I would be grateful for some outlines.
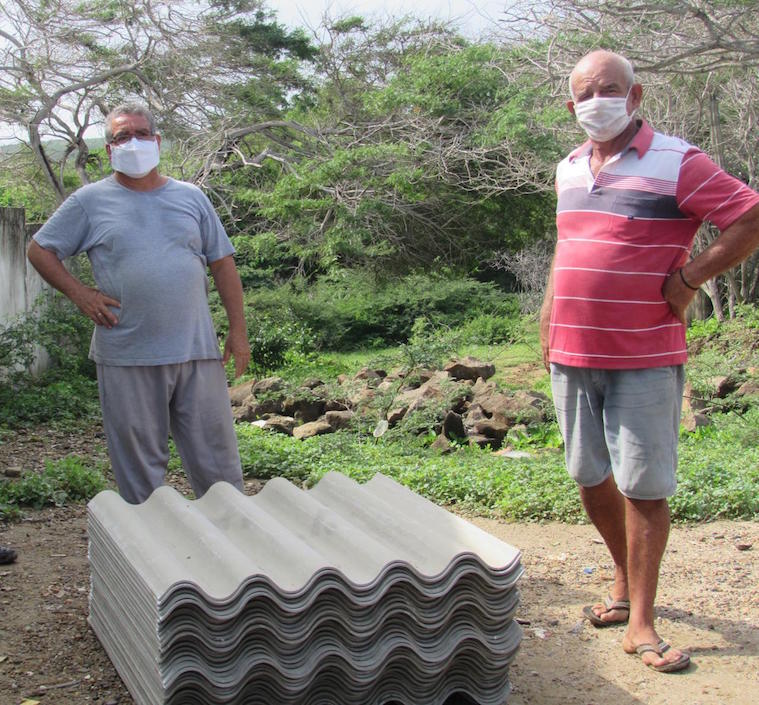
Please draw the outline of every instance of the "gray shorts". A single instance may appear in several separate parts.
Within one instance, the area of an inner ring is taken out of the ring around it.
[[[676,487],[677,448],[684,381],[683,365],[631,370],[611,370],[580,368],[551,364],[552,389],[557,418],[565,443],[566,464],[571,477],[581,486],[592,487],[601,483],[612,473],[621,494],[633,499],[661,499],[673,495]]]

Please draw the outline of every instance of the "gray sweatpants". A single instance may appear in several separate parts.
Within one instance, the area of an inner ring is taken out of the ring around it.
[[[121,496],[128,502],[137,504],[146,500],[155,489],[163,484],[169,458],[168,438],[171,434],[196,497],[201,497],[213,483],[223,480],[243,490],[241,466],[224,369],[219,360],[197,360],[184,363],[153,366],[119,366],[97,365],[100,399],[105,433],[112,467]]]

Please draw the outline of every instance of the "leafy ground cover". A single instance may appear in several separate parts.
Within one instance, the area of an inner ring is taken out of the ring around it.
[[[565,472],[560,434],[554,422],[509,435],[509,448],[528,452],[528,457],[508,457],[475,447],[455,445],[452,453],[441,454],[430,447],[433,434],[409,435],[390,433],[378,439],[371,435],[378,419],[366,418],[351,430],[300,441],[242,423],[237,430],[245,477],[265,479],[279,475],[311,487],[328,471],[341,471],[361,481],[380,471],[436,502],[469,513],[522,521],[585,521],[575,487]],[[674,520],[759,519],[759,408],[756,397],[738,398],[729,396],[715,401],[712,425],[681,434],[678,493],[670,500]],[[495,362],[495,381],[504,389],[528,388],[550,393],[547,375],[540,364],[536,327],[528,322],[512,344],[456,344],[457,336],[441,335],[421,324],[407,343],[391,347],[313,355],[291,360],[276,372],[292,381],[315,377],[328,381],[340,374],[352,374],[364,366],[422,365],[455,351]],[[0,519],[13,517],[21,506],[55,505],[88,499],[105,486],[109,474],[102,461],[80,454],[50,459],[44,464],[28,458],[19,477],[0,478]],[[755,344],[759,315],[749,306],[734,320],[721,325],[710,323],[693,326],[689,335],[694,354],[688,369],[695,395],[708,396],[719,376],[736,375],[739,382],[756,375],[759,354]],[[82,378],[73,375],[48,385],[55,391],[64,385],[66,402],[57,414],[53,408],[57,397],[53,393],[34,396],[34,389],[6,390],[0,427],[0,461],[4,443],[12,443],[16,435],[46,419],[48,426],[73,436],[97,423],[90,411],[97,406],[96,387]],[[182,472],[180,459],[173,453],[169,472]]]

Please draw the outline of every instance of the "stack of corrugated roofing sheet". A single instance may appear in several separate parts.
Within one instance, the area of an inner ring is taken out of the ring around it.
[[[397,701],[410,705],[442,704],[453,692],[463,692],[482,705],[501,705],[509,692],[508,667],[519,645],[521,632],[513,617],[519,599],[515,584],[522,572],[519,551],[379,474],[362,486],[340,473],[329,473],[312,490],[302,491],[284,479],[271,479],[260,493],[249,498],[226,483],[217,483],[199,500],[188,500],[170,487],[161,487],[142,505],[128,505],[113,491],[100,492],[88,505],[91,574],[90,623],[138,705],[241,703],[252,705],[369,705]]]

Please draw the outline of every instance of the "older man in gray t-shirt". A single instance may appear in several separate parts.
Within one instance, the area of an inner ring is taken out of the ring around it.
[[[207,197],[195,186],[159,175],[157,168],[160,142],[152,115],[141,105],[123,105],[106,117],[106,145],[115,173],[110,178],[85,186],[72,194],[36,234],[27,255],[45,280],[70,298],[96,325],[89,354],[97,365],[102,413],[111,462],[120,493],[128,501],[139,504],[163,483],[168,457],[168,436],[171,432],[196,496],[201,496],[214,481],[225,480],[242,489],[241,471],[222,362],[234,357],[237,376],[246,369],[250,356],[242,304],[242,289],[233,258],[233,247]],[[207,303],[209,267],[229,318],[229,333],[222,357]],[[86,251],[91,262],[96,288],[87,287],[64,268],[61,260]]]

